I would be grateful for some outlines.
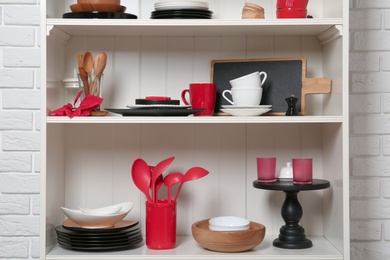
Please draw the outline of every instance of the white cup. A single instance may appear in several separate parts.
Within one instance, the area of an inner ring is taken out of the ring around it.
[[[266,72],[259,72],[257,71],[250,74],[234,79],[229,81],[233,89],[234,88],[261,88],[267,78],[267,76]],[[263,76],[263,78],[261,81],[261,76]]]
[[[255,106],[259,105],[262,97],[262,93],[263,89],[261,88],[251,88],[239,89],[233,88],[230,90],[224,90],[222,94],[222,95],[226,101],[235,106]],[[232,100],[231,100],[225,95],[228,93],[232,96]]]

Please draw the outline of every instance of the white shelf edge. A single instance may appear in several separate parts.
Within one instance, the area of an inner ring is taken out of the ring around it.
[[[171,250],[148,250],[145,245],[138,248],[129,250],[108,252],[94,253],[80,252],[62,249],[58,244],[45,256],[47,260],[131,260],[146,259],[161,259],[194,260],[198,259],[219,260],[269,260],[310,260],[314,259],[319,260],[343,260],[342,254],[330,243],[324,237],[318,236],[309,236],[308,238],[312,240],[314,245],[311,249],[293,250],[280,249],[272,246],[272,242],[275,237],[270,235],[265,237],[264,241],[258,246],[252,250],[246,252],[236,253],[223,253],[206,250],[196,243],[192,236],[178,236],[177,240],[178,242],[176,248]]]
[[[342,18],[336,18],[290,19],[241,19],[237,20],[219,19],[183,19],[179,20],[175,19],[99,19],[74,19],[52,18],[47,18],[47,25],[85,25],[94,26],[111,25],[132,25],[155,26],[185,26],[189,25],[194,26],[215,25],[220,26],[227,25],[225,26],[234,25],[288,25],[321,25],[342,24]]]
[[[150,123],[184,123],[188,124],[189,123],[193,124],[204,123],[210,124],[211,123],[231,123],[235,124],[266,123],[342,123],[343,119],[342,116],[299,116],[295,117],[289,116],[269,116],[247,117],[218,116],[206,117],[196,117],[192,116],[184,117],[127,117],[117,116],[95,117],[75,117],[71,118],[67,117],[61,117],[49,116],[45,119],[48,124],[65,123],[65,124],[80,123],[132,123],[139,123],[143,124]]]
[[[72,19],[50,18],[46,20],[46,27],[59,27],[59,29],[70,35],[162,35],[168,36],[193,35],[258,35],[313,35],[317,36],[335,26],[340,27],[343,25],[343,18],[305,19],[243,19],[239,20],[207,19],[199,19],[195,20],[189,19],[184,19],[180,20],[174,19],[94,19]]]

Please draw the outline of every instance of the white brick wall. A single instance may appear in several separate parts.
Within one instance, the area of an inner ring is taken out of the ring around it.
[[[350,24],[351,34],[350,68],[351,74],[350,88],[351,92],[350,104],[351,116],[351,180],[350,184],[351,204],[351,259],[356,260],[390,260],[390,40],[390,0],[351,0]],[[39,216],[39,118],[39,43],[36,35],[39,35],[39,0],[0,0],[0,245],[0,259],[7,258],[33,259],[39,257]]]
[[[40,66],[39,31],[40,11],[39,0],[0,0],[0,259],[39,259],[39,173],[40,169],[39,158],[40,141],[39,124],[40,94],[38,85],[40,81],[38,77]]]
[[[352,0],[350,11],[351,48],[350,53],[350,88],[351,92],[350,99],[351,126],[350,133],[351,177],[350,181],[351,211],[351,259],[356,260],[386,260],[390,259],[390,30],[390,0]]]

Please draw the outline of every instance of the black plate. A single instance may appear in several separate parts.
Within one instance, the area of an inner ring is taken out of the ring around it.
[[[120,240],[132,238],[133,236],[137,236],[141,231],[141,229],[138,229],[133,231],[125,233],[120,233],[115,235],[111,235],[107,236],[108,235],[102,235],[98,234],[85,236],[85,235],[80,236],[65,234],[67,233],[56,232],[57,236],[71,241],[80,241],[78,242],[85,241],[93,241],[98,242],[112,240]]]
[[[62,227],[65,229],[79,232],[88,233],[111,233],[109,232],[116,233],[120,230],[124,230],[128,231],[136,229],[140,226],[139,221],[136,221],[122,220],[116,223],[113,227],[101,228],[84,228],[75,223],[72,220],[68,219],[63,222]]]
[[[68,243],[90,244],[103,244],[101,243],[108,244],[106,243],[112,244],[123,243],[131,241],[138,237],[142,236],[142,234],[141,230],[138,230],[138,231],[123,237],[114,238],[110,237],[92,238],[88,238],[83,237],[82,239],[78,238],[68,237],[57,233],[57,239]]]
[[[140,238],[142,238],[142,234],[140,230],[139,232],[131,237],[122,239],[108,239],[100,241],[90,240],[80,240],[82,241],[77,240],[64,238],[60,236],[56,236],[59,243],[70,245],[79,246],[93,247],[91,246],[99,246],[106,247],[111,246],[124,245],[132,243]]]
[[[88,229],[79,230],[77,231],[66,229],[62,226],[57,226],[55,229],[56,232],[62,234],[69,236],[73,236],[80,237],[84,236],[87,237],[94,237],[99,236],[97,237],[106,236],[117,236],[122,234],[126,234],[130,232],[134,232],[136,230],[140,229],[140,225],[138,222],[138,224],[126,229],[114,230],[113,230],[109,232],[99,232],[101,233],[96,232],[92,232]]]
[[[207,16],[199,15],[193,14],[195,15],[161,15],[151,16],[151,19],[212,19],[212,17],[211,16]]]
[[[207,10],[189,9],[172,9],[170,10],[157,10],[152,12],[152,15],[167,14],[183,14],[196,14],[207,15],[211,15],[214,13],[211,11]]]
[[[199,109],[177,108],[168,108],[142,109],[117,109],[105,108],[105,110],[106,110],[113,113],[121,114],[124,116],[188,116],[195,113],[204,111],[206,109]]]
[[[137,16],[132,14],[116,12],[71,12],[67,13],[63,13],[63,18],[80,19],[137,19]]]
[[[162,105],[180,105],[180,100],[154,100],[140,99],[136,99],[135,102],[135,104],[140,105],[153,105],[157,104]]]
[[[101,246],[93,247],[73,246],[71,245],[60,243],[59,244],[61,247],[66,249],[78,251],[95,252],[115,251],[132,249],[136,248],[142,245],[144,243],[140,243],[143,241],[142,237],[138,239],[127,245],[122,245],[106,247],[99,247]]]

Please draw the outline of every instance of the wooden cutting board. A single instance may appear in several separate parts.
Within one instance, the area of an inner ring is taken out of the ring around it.
[[[215,111],[216,115],[223,115],[220,109],[222,105],[230,105],[222,96],[223,90],[232,88],[229,81],[236,78],[249,74],[256,71],[265,71],[267,74],[267,79],[264,84],[261,105],[272,105],[272,109],[267,115],[284,115],[288,107],[285,99],[293,95],[299,98],[297,108],[301,115],[305,115],[306,109],[306,95],[311,94],[327,94],[331,92],[331,79],[327,78],[306,78],[307,66],[307,60],[303,57],[292,57],[288,58],[275,58],[251,59],[212,60],[211,64],[211,78],[210,82],[216,83],[217,87],[217,95]]]

